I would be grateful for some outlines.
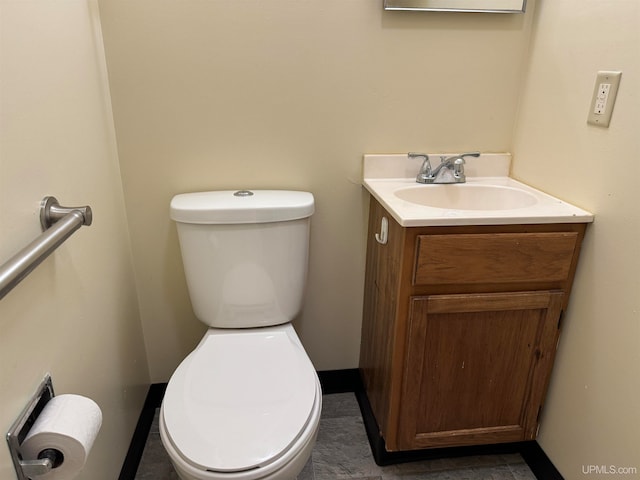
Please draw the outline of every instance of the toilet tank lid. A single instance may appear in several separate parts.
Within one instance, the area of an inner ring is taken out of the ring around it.
[[[314,197],[310,192],[279,190],[230,190],[226,191],[214,191],[187,193],[174,196],[170,205],[170,217],[177,222],[199,224],[231,224],[262,223],[295,220],[311,216],[314,211]]]

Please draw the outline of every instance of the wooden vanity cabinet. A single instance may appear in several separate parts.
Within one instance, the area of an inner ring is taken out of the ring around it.
[[[566,307],[586,224],[568,224],[434,227],[401,227],[372,196],[370,206],[360,367],[368,399],[388,451],[514,442],[534,439],[557,347],[562,312]],[[387,244],[375,240],[384,216],[389,222]]]

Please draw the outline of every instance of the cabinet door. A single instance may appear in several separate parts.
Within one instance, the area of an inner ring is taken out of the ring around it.
[[[561,312],[563,292],[559,291],[422,296],[411,298],[407,353],[403,383],[402,407],[399,419],[399,449],[408,449],[510,442],[534,439],[537,433],[538,416],[547,386],[557,342],[559,317]]]

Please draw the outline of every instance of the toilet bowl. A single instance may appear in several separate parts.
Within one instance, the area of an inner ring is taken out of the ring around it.
[[[273,191],[238,192],[224,191],[176,195],[171,203],[171,218],[176,221],[189,292],[196,316],[210,327],[199,344],[180,364],[171,377],[162,402],[159,425],[162,442],[180,478],[184,480],[293,480],[306,464],[316,439],[321,411],[322,395],[317,374],[290,322],[300,311],[307,267],[309,220],[314,208],[313,196],[307,192]]]
[[[321,407],[321,391],[317,376],[291,324],[245,330],[210,329],[197,347],[180,365],[173,375],[167,387],[160,415],[160,434],[174,467],[183,480],[244,479],[293,479],[301,471],[309,456],[316,437]]]

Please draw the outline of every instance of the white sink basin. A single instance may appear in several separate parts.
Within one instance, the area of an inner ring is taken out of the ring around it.
[[[441,209],[458,210],[507,210],[524,208],[533,206],[539,201],[534,195],[526,191],[510,187],[495,185],[453,184],[447,185],[420,185],[402,188],[395,191],[394,195],[403,200],[420,205]]]
[[[406,154],[364,155],[363,176],[363,185],[373,197],[377,199],[395,220],[403,227],[426,226],[499,225],[514,224],[571,223],[593,222],[593,214],[509,177],[510,154],[482,154],[479,158],[469,157],[465,166],[466,183],[441,185],[415,183],[422,160],[418,158],[409,159]],[[430,154],[435,159],[439,154]]]

